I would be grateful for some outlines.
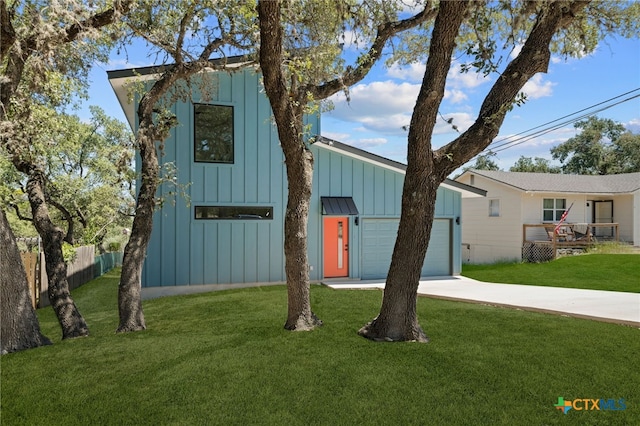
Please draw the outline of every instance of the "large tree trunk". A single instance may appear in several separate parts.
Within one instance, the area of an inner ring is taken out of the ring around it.
[[[155,147],[154,138],[150,136],[153,125],[152,114],[141,117],[138,138],[141,160],[141,184],[137,199],[135,215],[129,240],[124,250],[122,269],[118,291],[119,325],[116,332],[126,332],[137,331],[146,329],[141,297],[141,274],[153,226],[153,215],[155,207],[155,197],[158,184],[158,159]],[[143,106],[141,102],[141,111]]]
[[[39,323],[31,302],[26,274],[13,233],[8,224],[4,211],[0,209],[0,265],[0,354],[4,354],[51,344],[48,338],[41,334]]]
[[[436,179],[431,179],[426,167],[419,176],[411,176],[407,173],[403,192],[402,213],[391,263],[385,287],[383,300],[379,316],[359,330],[359,334],[372,340],[428,342],[428,338],[419,324],[416,310],[417,290],[431,232],[435,208],[435,196],[439,183]]]
[[[428,339],[418,323],[416,311],[416,299],[420,275],[428,245],[434,214],[436,193],[439,185],[445,178],[434,174],[434,158],[430,143],[437,112],[437,108],[425,110],[419,107],[427,102],[435,102],[438,106],[444,96],[444,89],[457,34],[462,23],[468,6],[468,1],[442,2],[435,22],[425,75],[412,117],[408,139],[408,164],[403,188],[401,216],[397,238],[387,279],[381,311],[378,317],[361,329],[358,334],[375,340],[412,341],[428,342]]]
[[[273,111],[280,141],[284,153],[288,182],[288,199],[285,220],[284,246],[288,296],[288,312],[285,328],[289,330],[311,330],[322,323],[311,310],[309,268],[307,253],[308,217],[312,186],[313,160],[312,154],[306,147],[303,140],[303,110],[306,100],[306,93],[296,93],[290,97],[281,67],[283,61],[282,44],[283,32],[280,22],[280,1],[259,1],[258,8],[261,34],[260,63],[263,72],[265,89]]]
[[[45,178],[41,170],[33,167],[28,172],[27,193],[32,212],[33,223],[42,240],[45,257],[45,266],[48,279],[48,298],[61,326],[63,339],[87,336],[89,332],[86,322],[78,310],[70,294],[67,278],[67,266],[63,256],[62,246],[64,241],[65,235],[64,231],[52,222],[45,199]]]
[[[288,142],[287,146],[296,145],[300,151],[294,155],[289,154],[286,158],[288,182],[288,199],[284,225],[285,233],[284,237],[285,269],[287,281],[288,297],[288,314],[284,329],[301,331],[310,330],[323,323],[311,312],[310,295],[310,284],[307,251],[307,232],[309,209],[312,187],[313,165],[313,158],[310,151],[302,147],[299,140]]]
[[[360,329],[359,334],[374,340],[427,342],[428,339],[418,323],[416,312],[417,289],[434,217],[435,200],[438,187],[445,177],[484,149],[497,134],[509,108],[524,84],[538,72],[545,72],[550,58],[549,45],[555,32],[563,25],[568,25],[587,2],[553,3],[544,7],[520,53],[506,68],[485,99],[476,122],[456,140],[434,152],[430,143],[437,112],[444,95],[444,90],[458,31],[466,12],[467,2],[441,2],[434,27],[425,74],[412,118],[408,139],[408,163],[403,190],[401,219],[380,313],[375,319]]]
[[[185,63],[181,55],[175,65],[167,69],[142,98],[137,110],[139,125],[136,142],[140,152],[141,166],[141,184],[138,194],[135,215],[130,237],[124,251],[123,263],[118,292],[119,320],[118,332],[128,332],[146,329],[141,297],[141,276],[147,250],[153,227],[153,215],[156,204],[156,193],[159,183],[159,164],[156,143],[163,141],[168,137],[170,129],[177,124],[174,117],[156,116],[156,105],[177,81],[187,79],[212,65],[208,59],[214,51],[224,44],[223,40],[216,39],[204,47],[198,61]]]

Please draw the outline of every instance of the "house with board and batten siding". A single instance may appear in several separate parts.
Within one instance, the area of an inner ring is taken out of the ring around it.
[[[206,99],[194,92],[191,101],[174,103],[171,108],[179,122],[164,144],[164,154],[160,158],[161,164],[174,163],[177,181],[188,197],[177,195],[175,189],[163,183],[158,194],[164,201],[155,213],[153,230],[143,272],[142,287],[214,284],[249,284],[284,282],[284,216],[287,200],[287,183],[284,159],[268,100],[262,89],[259,73],[252,67],[232,72],[211,72],[206,78],[212,82]],[[399,222],[405,165],[320,136],[309,139],[309,146],[314,156],[313,188],[308,225],[308,251],[311,281],[319,281],[328,278],[379,279],[386,278]],[[461,270],[461,203],[463,197],[483,197],[484,191],[447,179],[438,190],[433,231],[422,272],[423,276],[457,275]],[[137,104],[128,100],[127,83],[153,80],[155,68],[108,71],[109,79],[134,132],[137,124],[135,114]],[[311,135],[321,135],[321,116],[311,114],[305,118]]]

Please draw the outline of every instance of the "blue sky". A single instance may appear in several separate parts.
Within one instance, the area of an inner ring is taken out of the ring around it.
[[[546,74],[537,74],[525,87],[527,102],[509,113],[494,144],[502,145],[517,135],[539,126],[543,129],[549,128],[545,124],[587,108],[582,114],[594,112],[592,106],[629,92],[626,96],[601,104],[601,108],[640,94],[640,40],[611,37],[600,44],[595,52],[580,59],[562,59],[554,56]],[[352,145],[394,160],[406,163],[406,132],[402,127],[408,124],[424,72],[424,64],[417,63],[403,68],[378,66],[361,82],[350,89],[351,102],[347,103],[343,94],[333,96],[334,110],[324,113],[322,119],[322,135]],[[486,77],[471,73],[459,74],[459,63],[454,63],[449,73],[445,97],[439,112],[446,118],[453,118],[453,122],[463,131],[475,120],[480,104],[498,76],[492,75]],[[113,54],[111,63],[95,67],[91,75],[90,99],[85,105],[99,105],[111,116],[126,121],[122,111],[106,77],[106,70],[119,69],[149,65],[154,63],[144,53],[127,59]],[[550,148],[575,135],[574,123],[566,123],[555,130],[512,146],[498,148],[493,160],[506,171],[521,156],[551,159]],[[600,112],[596,116],[620,122],[635,133],[640,133],[640,96]],[[443,120],[438,120],[432,144],[436,148],[456,138],[458,134]],[[573,115],[554,124],[560,124],[577,116]],[[81,116],[87,113],[83,108]]]

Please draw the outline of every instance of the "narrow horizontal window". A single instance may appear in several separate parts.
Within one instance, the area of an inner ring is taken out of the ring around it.
[[[234,158],[233,107],[229,106],[200,104],[194,104],[194,157],[196,162],[223,163],[234,163]]]
[[[214,219],[255,220],[271,220],[273,217],[273,207],[268,207],[232,206],[195,206],[195,219]]]

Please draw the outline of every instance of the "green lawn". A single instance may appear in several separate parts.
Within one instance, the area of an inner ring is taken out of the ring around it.
[[[148,331],[121,335],[113,334],[117,324],[117,275],[113,272],[78,289],[73,295],[91,330],[91,337],[61,342],[51,307],[39,312],[43,330],[56,344],[1,357],[2,425],[240,425],[259,424],[294,425],[508,425],[594,424],[623,425],[640,424],[640,372],[636,362],[640,349],[640,329],[546,314],[419,297],[418,308],[421,324],[431,339],[430,344],[404,343],[375,343],[357,336],[356,331],[378,312],[382,291],[335,290],[313,285],[311,305],[326,325],[315,331],[294,333],[283,330],[287,299],[285,286],[254,288],[158,299],[144,302]],[[553,408],[559,397],[566,399],[625,399],[626,411],[570,411],[565,415]]]
[[[591,254],[578,256],[564,257],[547,263],[503,263],[479,265],[463,265],[462,275],[481,281],[512,284],[521,284],[573,288],[631,292],[640,293],[640,254]]]

